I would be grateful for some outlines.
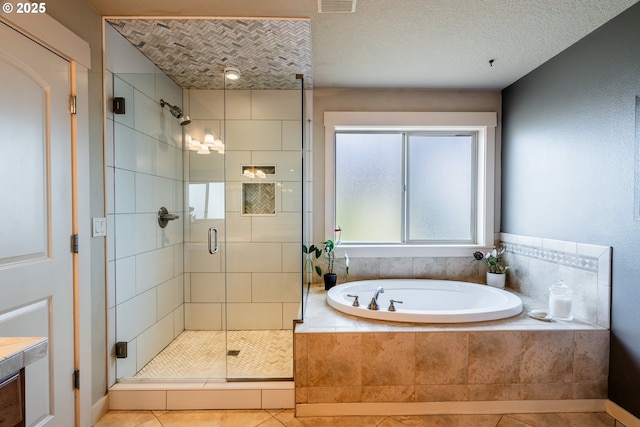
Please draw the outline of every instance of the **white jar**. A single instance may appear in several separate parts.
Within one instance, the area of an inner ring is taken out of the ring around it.
[[[572,293],[570,288],[561,281],[560,281],[549,288],[549,313],[553,318],[561,320],[572,320]]]

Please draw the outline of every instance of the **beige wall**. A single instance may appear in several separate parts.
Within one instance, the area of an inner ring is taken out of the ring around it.
[[[501,95],[499,91],[441,91],[419,90],[343,89],[320,88],[313,91],[313,224],[313,232],[314,242],[326,237],[324,227],[324,174],[325,169],[324,158],[324,131],[323,116],[326,111],[383,111],[432,112],[436,111],[455,112],[498,112],[499,118],[499,125],[496,136],[497,156],[499,160]],[[496,207],[500,206],[499,188],[496,188]],[[499,212],[497,208],[495,217],[499,218]],[[499,176],[499,166],[496,171],[496,176]],[[497,222],[495,229],[500,230]],[[500,180],[496,180],[497,186]]]

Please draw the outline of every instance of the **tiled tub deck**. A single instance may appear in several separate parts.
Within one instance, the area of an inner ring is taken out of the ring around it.
[[[603,411],[607,392],[609,330],[601,326],[577,319],[570,322],[544,322],[529,318],[526,314],[530,309],[543,308],[545,304],[522,296],[524,307],[523,314],[504,320],[473,323],[436,325],[383,322],[346,315],[331,308],[325,302],[326,293],[322,286],[311,286],[306,302],[304,323],[297,325],[294,334],[296,416],[376,414],[386,415],[440,413],[485,413]]]

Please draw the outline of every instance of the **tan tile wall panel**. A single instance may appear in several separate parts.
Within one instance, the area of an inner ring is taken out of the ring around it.
[[[518,331],[323,333],[295,333],[295,344],[296,403],[398,402],[494,401],[515,400],[601,399],[607,396],[609,330],[530,330]]]

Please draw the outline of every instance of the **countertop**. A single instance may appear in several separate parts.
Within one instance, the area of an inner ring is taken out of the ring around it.
[[[24,367],[46,356],[48,349],[48,339],[44,337],[0,337],[0,379],[8,376],[18,371]]]

